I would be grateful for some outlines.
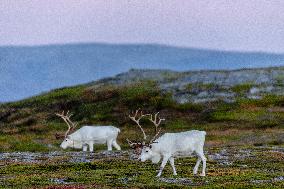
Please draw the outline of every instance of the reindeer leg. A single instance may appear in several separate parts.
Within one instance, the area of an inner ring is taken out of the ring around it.
[[[201,161],[201,159],[198,155],[198,159],[195,166],[193,170],[193,174],[196,175]]]
[[[83,152],[86,152],[87,150],[87,145],[83,145]]]
[[[108,140],[107,143],[107,145],[108,151],[112,151],[112,140]]]
[[[170,163],[172,167],[173,171],[173,175],[177,175],[174,163],[174,158],[172,157],[170,157],[169,161],[170,159]]]
[[[92,152],[93,152],[93,147],[94,143],[95,142],[91,141],[88,143],[89,147],[89,151]]]
[[[121,150],[121,148],[117,143],[115,139],[112,143],[112,144],[117,150]]]
[[[201,172],[200,176],[205,176],[206,162],[207,159],[206,158],[203,152],[203,150],[198,151],[196,152],[199,157],[199,159],[201,159],[203,164],[202,165],[202,174]]]
[[[203,163],[202,170],[202,172],[200,176],[205,176],[206,163],[206,159],[207,160],[205,156],[203,155],[201,158]]]
[[[157,177],[160,177],[165,166],[170,157],[171,156],[164,156],[162,162],[161,166],[160,167],[159,173],[158,173]]]

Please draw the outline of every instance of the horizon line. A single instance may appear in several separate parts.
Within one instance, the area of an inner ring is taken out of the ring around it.
[[[198,50],[208,51],[219,52],[235,53],[252,54],[261,54],[280,55],[284,55],[284,52],[277,52],[258,50],[240,50],[226,49],[210,48],[202,47],[182,46],[170,44],[156,43],[133,42],[123,42],[119,43],[109,42],[102,42],[98,41],[96,42],[74,42],[60,43],[40,44],[28,45],[30,44],[18,44],[4,45],[0,45],[0,48],[39,48],[48,47],[63,46],[90,45],[96,45],[117,46],[159,46],[169,48],[187,49]]]

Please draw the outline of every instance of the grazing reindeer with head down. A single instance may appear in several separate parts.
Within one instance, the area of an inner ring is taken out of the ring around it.
[[[151,114],[143,114],[142,111],[137,110],[133,116],[129,115],[130,119],[132,119],[138,126],[142,132],[144,141],[142,142],[132,142],[127,139],[130,146],[134,149],[136,153],[141,154],[139,159],[143,162],[150,160],[154,163],[158,163],[162,157],[163,160],[157,177],[160,177],[165,166],[169,160],[173,170],[173,174],[177,175],[174,163],[174,158],[179,157],[188,156],[194,153],[198,156],[198,159],[195,166],[193,170],[194,175],[196,175],[201,161],[203,162],[202,171],[201,176],[205,176],[206,163],[206,159],[203,150],[205,139],[206,132],[204,131],[193,130],[184,132],[176,133],[166,133],[159,137],[161,130],[159,127],[162,121],[166,120],[158,117],[159,112],[153,115]],[[155,126],[155,134],[153,138],[147,141],[147,136],[145,132],[139,122],[143,117],[147,117]]]
[[[88,145],[91,152],[93,151],[93,145],[96,144],[103,144],[107,143],[107,147],[109,151],[111,151],[113,145],[117,150],[121,150],[120,146],[117,144],[116,139],[120,131],[121,130],[113,126],[84,126],[79,129],[71,134],[69,133],[74,130],[77,125],[77,123],[73,123],[69,118],[73,115],[69,113],[69,111],[65,114],[64,115],[64,110],[61,114],[57,113],[55,114],[64,120],[68,127],[68,129],[65,133],[64,137],[64,141],[61,143],[60,147],[64,149],[70,147],[78,149],[82,149],[83,147],[83,151],[87,151]],[[56,138],[60,137],[58,134]]]

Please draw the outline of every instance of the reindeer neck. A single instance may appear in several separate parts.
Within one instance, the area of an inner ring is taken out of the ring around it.
[[[159,162],[161,158],[161,154],[158,152],[153,151],[153,155],[151,159],[152,163],[158,163]]]

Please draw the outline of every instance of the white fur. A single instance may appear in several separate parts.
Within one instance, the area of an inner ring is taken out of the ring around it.
[[[169,160],[173,170],[173,174],[177,176],[176,170],[174,164],[174,158],[177,157],[188,156],[194,153],[198,156],[197,162],[193,170],[193,173],[196,174],[201,161],[203,162],[203,166],[201,176],[205,176],[206,160],[203,151],[203,147],[204,145],[206,132],[204,131],[193,130],[191,131],[176,133],[166,133],[154,141],[154,142],[150,147],[148,146],[143,147],[140,158],[141,162],[145,162],[146,160],[150,160],[154,163],[158,163],[162,157],[163,158],[161,166],[159,172],[157,176],[160,177],[165,166],[168,161]]]
[[[93,151],[93,145],[96,144],[103,144],[107,143],[107,147],[109,151],[111,151],[113,145],[117,150],[121,150],[120,146],[117,144],[116,139],[120,131],[121,130],[113,126],[83,126],[83,127],[79,129],[73,133],[67,136],[61,144],[60,147],[64,149],[70,147],[78,149],[82,149],[83,147],[83,151],[87,151],[88,145],[91,152]]]

